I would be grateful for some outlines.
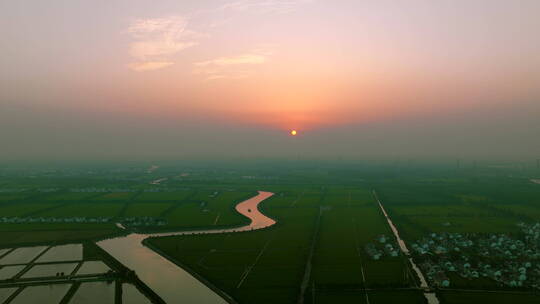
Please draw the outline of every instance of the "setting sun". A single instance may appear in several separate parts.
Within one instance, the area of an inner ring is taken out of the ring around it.
[[[0,303],[40,303],[39,298],[66,304],[86,303],[92,294],[114,303],[181,303],[210,304],[251,303],[272,304],[350,303],[497,304],[540,303],[540,0],[183,0],[118,0],[104,15],[107,1],[62,1],[0,0],[0,68]]]

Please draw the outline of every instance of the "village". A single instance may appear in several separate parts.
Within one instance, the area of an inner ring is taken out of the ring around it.
[[[393,238],[390,238],[385,235],[381,235],[377,237],[377,238],[375,243],[369,243],[365,245],[365,250],[368,255],[374,260],[379,260],[384,257],[398,257],[400,254],[399,248],[397,244]]]
[[[68,223],[91,224],[100,224],[112,222],[113,218],[111,217],[0,217],[0,223],[17,224],[21,224],[38,223],[42,224],[53,223]],[[115,222],[121,223],[126,227],[155,226],[163,226],[167,224],[167,219],[145,216],[140,217],[124,217],[115,219]]]
[[[540,289],[540,223],[531,224],[519,223],[520,233],[515,235],[507,234],[480,234],[472,233],[468,234],[454,233],[432,233],[418,240],[411,244],[411,254],[433,286],[440,287],[448,287],[453,286],[449,275],[453,273],[466,280],[485,278],[495,281],[498,286],[504,287],[528,289]]]

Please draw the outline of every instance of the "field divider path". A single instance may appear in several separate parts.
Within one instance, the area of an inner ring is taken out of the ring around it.
[[[68,304],[79,288],[81,284],[80,282],[76,282],[74,283],[73,283],[67,292],[64,296],[64,297],[60,302],[59,304]]]
[[[303,191],[303,192],[299,194],[297,198],[291,203],[290,207],[295,207],[296,204],[300,198],[304,195],[306,191]]]
[[[167,214],[170,214],[178,208],[184,204],[189,202],[192,201],[193,197],[195,197],[198,193],[198,191],[197,190],[193,190],[192,192],[185,197],[181,199],[176,201],[169,207],[164,210],[160,213],[159,217],[166,217]]]
[[[250,273],[252,269],[256,266],[257,263],[268,247],[268,246],[271,242],[273,238],[273,235],[272,237],[268,239],[268,240],[263,247],[257,256],[254,261],[246,270],[242,276],[236,288],[240,288],[243,283]]]
[[[140,196],[143,192],[141,191],[137,191],[136,193],[132,195],[129,199],[124,202],[122,207],[115,216],[115,218],[125,217],[127,211],[135,201],[139,195]]]
[[[315,228],[307,260],[303,279],[300,288],[300,292],[299,297],[297,303],[300,304],[304,304],[305,292],[308,286],[311,276],[312,260],[314,253],[317,241],[320,228],[320,225],[323,209],[322,207],[319,207],[319,213],[315,224]]]
[[[13,277],[13,279],[18,279],[20,278],[33,267],[36,261],[54,246],[48,246],[41,251],[29,261],[26,265],[18,274]]]
[[[361,273],[362,281],[364,288],[366,288],[366,282],[364,270],[360,244],[358,238],[359,232],[357,220],[353,218],[353,221],[355,229],[355,240],[356,248],[359,260],[360,260]],[[370,304],[369,297],[367,291],[365,292],[366,304]]]

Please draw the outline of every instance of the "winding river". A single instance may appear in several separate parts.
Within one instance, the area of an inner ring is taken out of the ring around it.
[[[185,303],[202,304],[227,303],[227,301],[207,286],[195,278],[188,272],[149,248],[143,245],[142,241],[149,237],[155,237],[185,235],[205,233],[222,233],[248,231],[265,228],[273,225],[277,222],[258,211],[258,204],[272,196],[271,192],[258,191],[257,195],[236,205],[236,211],[250,219],[250,224],[235,228],[204,230],[144,234],[134,233],[121,237],[101,241],[96,243],[127,267],[135,271],[138,277],[163,299],[166,303]]]

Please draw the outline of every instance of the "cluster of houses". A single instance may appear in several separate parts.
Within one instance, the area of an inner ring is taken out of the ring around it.
[[[87,193],[101,193],[128,192],[135,192],[139,191],[146,192],[175,192],[189,190],[189,188],[152,188],[140,190],[136,189],[125,188],[101,188],[92,187],[88,188],[73,188],[69,190],[70,192]]]
[[[70,192],[85,193],[87,192],[92,193],[97,193],[116,192],[135,192],[138,190],[127,188],[105,188],[89,187],[87,188],[72,188],[69,190]]]
[[[106,193],[129,192],[136,192],[140,191],[145,192],[176,192],[190,190],[190,188],[167,188],[159,187],[144,189],[118,188],[107,188],[90,187],[86,188],[73,188],[69,189],[69,192],[80,193]],[[17,189],[0,189],[0,193],[17,193],[34,191],[42,193],[46,193],[57,192],[63,189],[58,188],[40,188],[34,189],[22,188]],[[155,180],[149,183],[155,185],[159,185],[163,181],[167,179],[165,178],[161,179]]]
[[[39,188],[38,187],[37,192],[43,193],[47,193],[56,192],[60,190],[60,188]]]
[[[385,256],[390,257],[398,257],[400,253],[400,250],[394,238],[390,238],[385,235],[379,235],[374,241],[374,243],[369,243],[365,245],[365,250],[368,255],[374,260],[378,260]]]
[[[36,191],[42,193],[56,192],[60,190],[60,188],[39,188],[35,189],[25,188],[3,188],[5,189],[0,189],[0,193],[18,193],[30,191]]]
[[[521,234],[488,234],[432,233],[411,244],[411,252],[425,275],[432,285],[442,287],[449,287],[451,282],[448,276],[452,272],[463,278],[471,280],[479,278],[487,278],[498,282],[500,286],[526,288],[540,289],[540,223],[532,224],[519,223]]]
[[[163,226],[167,224],[167,220],[163,218],[150,217],[146,216],[141,216],[143,217],[127,217],[120,219],[120,222],[126,227],[131,227],[152,226]]]
[[[1,188],[0,191],[0,193],[18,193],[23,192],[29,190],[28,188]]]
[[[155,165],[151,165],[151,167],[147,169],[146,173],[147,171],[147,173],[151,173],[159,168],[159,166]]]
[[[190,190],[190,188],[151,188],[142,190],[144,192],[178,192]]]
[[[160,183],[167,180],[169,178],[160,178],[155,180],[154,180],[149,183],[149,184],[154,185],[160,185]]]
[[[13,223],[17,224],[38,223],[107,223],[111,221],[111,217],[0,217],[0,223]]]
[[[104,223],[108,223],[112,221],[112,217],[0,217],[0,223],[20,224],[37,223],[88,223],[93,224]],[[146,217],[126,217],[117,219],[116,221],[120,222],[126,226],[162,226],[168,224],[164,218]]]

